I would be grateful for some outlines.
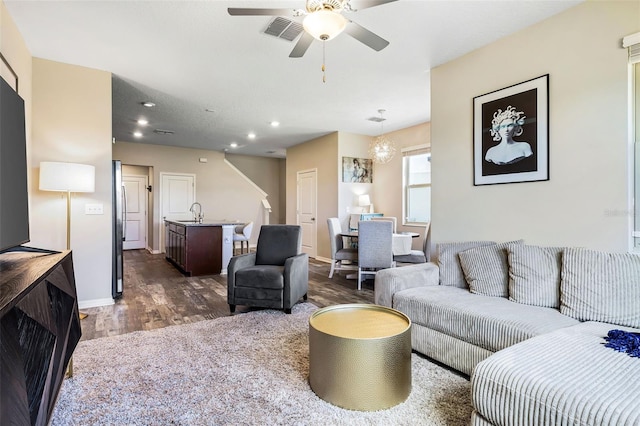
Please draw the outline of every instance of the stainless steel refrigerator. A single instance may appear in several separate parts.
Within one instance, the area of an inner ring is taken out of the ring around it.
[[[123,242],[125,238],[126,214],[126,195],[122,180],[122,165],[120,160],[113,160],[113,198],[112,202],[113,208],[113,244],[112,275],[112,295],[114,299],[121,297],[123,292]]]

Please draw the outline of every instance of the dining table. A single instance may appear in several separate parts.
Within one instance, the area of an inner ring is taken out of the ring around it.
[[[392,252],[394,256],[410,254],[411,253],[412,239],[420,236],[420,234],[415,232],[402,232],[398,233],[392,233]],[[345,231],[340,233],[341,236],[349,238],[358,239],[358,231]]]

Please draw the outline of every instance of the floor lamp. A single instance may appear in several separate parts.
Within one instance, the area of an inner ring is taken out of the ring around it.
[[[51,191],[66,192],[67,196],[67,204],[66,209],[67,213],[66,234],[66,249],[71,250],[70,238],[71,224],[71,192],[95,192],[95,167],[91,165],[87,165],[74,163],[54,162],[40,162],[40,172],[39,189],[45,191]],[[86,314],[80,312],[80,319],[86,318]]]
[[[95,192],[95,166],[74,163],[54,162],[40,162],[40,169],[39,190],[50,191],[66,192],[67,196],[67,203],[66,210],[67,214],[66,233],[66,246],[67,250],[71,250],[70,238],[71,222],[71,192]],[[67,370],[68,377],[73,377],[73,360],[71,357]],[[80,319],[86,318],[87,314],[80,312],[79,315]]]

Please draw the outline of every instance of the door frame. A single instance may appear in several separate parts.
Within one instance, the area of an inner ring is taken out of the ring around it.
[[[149,214],[148,210],[149,198],[149,193],[147,189],[149,184],[149,175],[127,174],[123,174],[121,179],[124,187],[124,182],[126,177],[133,178],[141,178],[145,181],[143,182],[144,188],[143,192],[144,194],[144,203],[143,205],[145,210],[144,227],[144,236],[145,246],[144,248],[150,250],[149,243],[148,245],[149,240],[148,236],[149,232],[148,227],[148,220]],[[123,222],[125,222],[126,218],[123,213]],[[127,241],[123,241],[123,244]]]
[[[311,169],[301,170],[296,172],[296,224],[300,226],[300,186],[299,184],[301,175],[309,173],[313,173],[315,201],[314,202],[314,210],[313,214],[315,218],[313,227],[314,229],[312,235],[312,253],[308,253],[310,258],[316,258],[318,250],[317,244],[318,238],[317,239],[318,229],[318,168],[313,168]]]
[[[192,173],[166,172],[160,172],[158,185],[159,193],[158,197],[159,199],[159,203],[158,207],[159,213],[159,249],[160,253],[165,253],[165,231],[164,220],[165,214],[163,210],[163,194],[164,190],[163,185],[164,178],[167,176],[172,176],[191,177],[193,180],[193,199],[196,200],[196,174]]]

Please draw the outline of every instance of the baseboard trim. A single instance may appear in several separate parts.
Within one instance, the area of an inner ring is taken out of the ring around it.
[[[160,254],[163,252],[159,250],[154,250],[151,248],[147,247],[147,251],[152,254]]]
[[[79,301],[78,304],[79,309],[84,309],[96,307],[113,305],[115,303],[113,298],[106,298],[104,299],[96,299],[83,301]]]
[[[315,260],[330,264],[331,263],[331,259],[323,257],[317,256],[316,255]]]

